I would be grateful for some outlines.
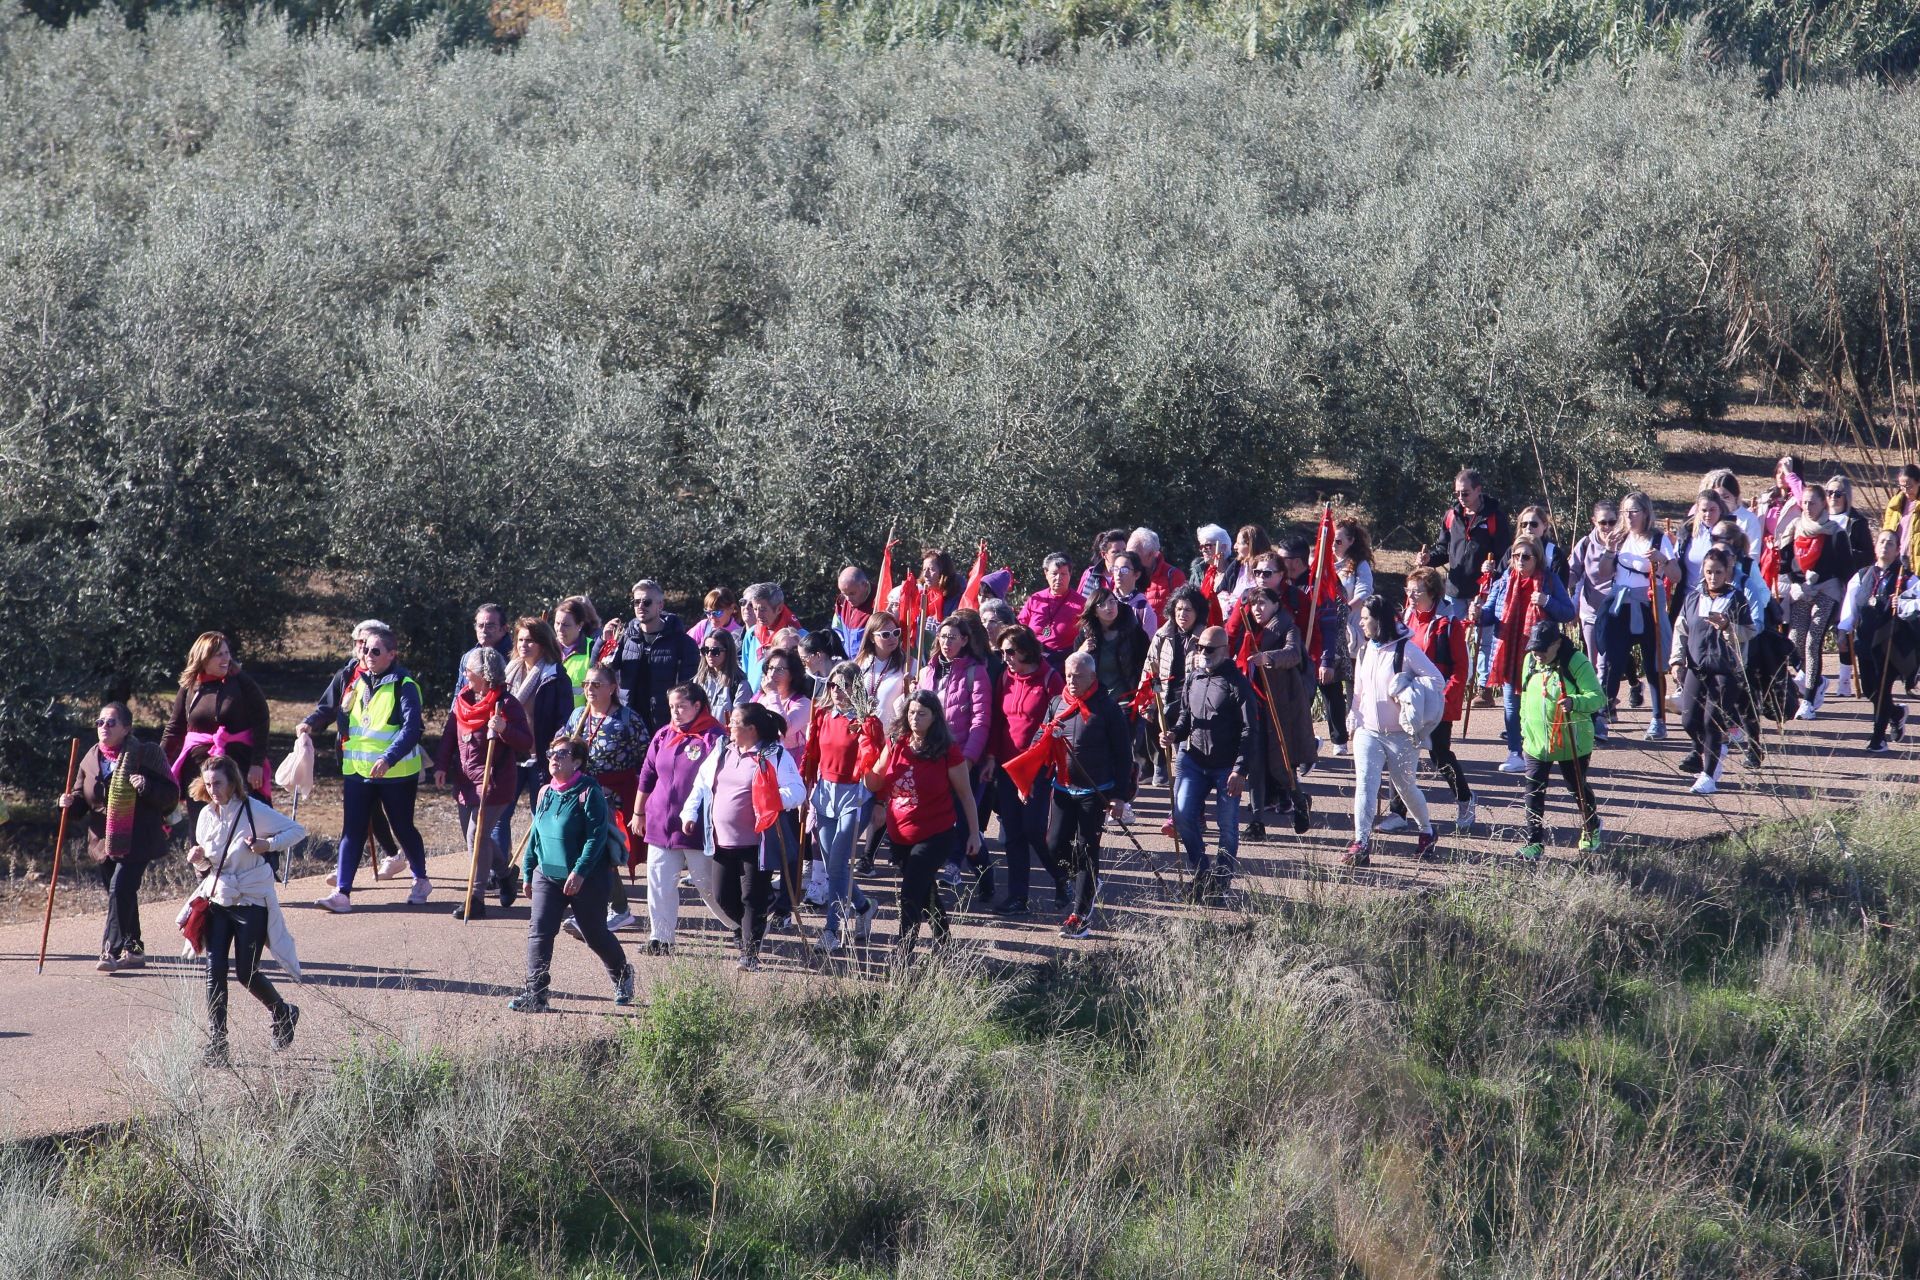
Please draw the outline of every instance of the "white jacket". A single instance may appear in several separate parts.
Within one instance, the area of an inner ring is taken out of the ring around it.
[[[1378,734],[1406,736],[1402,727],[1396,679],[1402,686],[1412,680],[1429,679],[1435,687],[1444,690],[1445,681],[1434,661],[1403,633],[1385,642],[1369,641],[1355,656],[1349,727],[1355,729],[1363,728]],[[1395,649],[1403,638],[1406,642],[1400,677],[1394,674]]]
[[[273,870],[262,854],[253,851],[249,842],[256,837],[267,840],[271,851],[284,851],[306,838],[306,828],[257,799],[239,796],[222,807],[211,803],[201,810],[196,826],[196,842],[206,852],[208,872],[190,897],[204,895],[219,906],[264,906],[268,914],[267,948],[295,980],[302,978],[295,942],[286,924],[277,895]],[[183,923],[188,912],[184,906],[175,923]]]

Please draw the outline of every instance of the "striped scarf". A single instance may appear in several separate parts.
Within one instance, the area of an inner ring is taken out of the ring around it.
[[[111,770],[107,787],[105,817],[106,857],[111,860],[123,860],[131,854],[137,795],[131,781],[131,751],[112,754],[103,747],[100,752],[101,767]]]

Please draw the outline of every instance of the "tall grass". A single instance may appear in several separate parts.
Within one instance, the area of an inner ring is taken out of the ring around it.
[[[1497,876],[1429,894],[1351,904],[1317,900],[1234,920],[1176,925],[1147,943],[1010,974],[963,954],[888,981],[790,989],[758,1000],[692,966],[677,969],[644,1011],[574,1049],[368,1049],[312,1089],[217,1100],[191,1076],[145,1118],[46,1159],[0,1164],[0,1257],[50,1276],[900,1276],[921,1277],[1352,1276],[1761,1277],[1911,1275],[1920,1263],[1920,958],[1920,817],[1889,807],[1770,831],[1750,844],[1619,852],[1605,866]]]

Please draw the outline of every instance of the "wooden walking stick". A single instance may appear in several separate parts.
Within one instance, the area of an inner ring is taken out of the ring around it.
[[[36,973],[43,973],[48,945],[52,912],[59,874],[62,847],[72,804],[62,805],[58,825],[43,925],[43,931]],[[69,764],[62,794],[63,798],[71,795],[77,766],[79,739],[74,737],[71,741]]]
[[[485,825],[487,795],[489,788],[497,740],[490,727],[483,767],[483,777],[475,808],[470,854],[470,870],[462,917],[463,923],[471,920],[479,861],[479,849]],[[527,835],[531,835],[532,821],[530,816]]]

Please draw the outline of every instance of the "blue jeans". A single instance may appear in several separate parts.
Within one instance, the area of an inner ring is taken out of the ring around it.
[[[996,770],[993,783],[995,812],[999,815],[1005,856],[1007,881],[1005,902],[1024,903],[1028,898],[1031,864],[1035,852],[1044,855],[1049,805],[1049,787],[1043,782],[1035,786],[1029,799],[1022,802],[1013,783],[1002,770]]]
[[[868,812],[865,788],[859,783],[834,783],[823,779],[815,785],[812,798],[815,832],[826,867],[828,894],[825,931],[838,937],[843,903],[849,902],[856,911],[866,911],[869,900],[853,880],[851,867],[853,855]]]
[[[1523,741],[1521,728],[1520,705],[1518,692],[1514,686],[1510,684],[1502,687],[1502,703],[1504,719],[1504,738],[1510,754],[1521,754]]]
[[[1205,804],[1210,792],[1216,795],[1216,818],[1222,879],[1230,879],[1238,868],[1239,811],[1241,801],[1228,793],[1227,782],[1232,771],[1230,767],[1206,768],[1195,762],[1190,753],[1181,752],[1176,763],[1173,802],[1173,820],[1190,868],[1196,876],[1206,869],[1204,837]]]
[[[512,836],[512,822],[516,803],[523,789],[526,767],[515,765],[510,773],[514,780],[514,790],[497,810],[497,815],[488,834],[503,861],[512,862],[514,847]],[[488,809],[490,813],[496,812],[495,807],[489,804]],[[484,889],[486,882],[483,878],[480,887]]]
[[[349,774],[343,778],[343,810],[342,833],[337,852],[336,881],[339,892],[349,895],[369,834],[374,808],[383,808],[396,839],[416,880],[426,876],[424,842],[413,820],[419,776],[376,780]]]

